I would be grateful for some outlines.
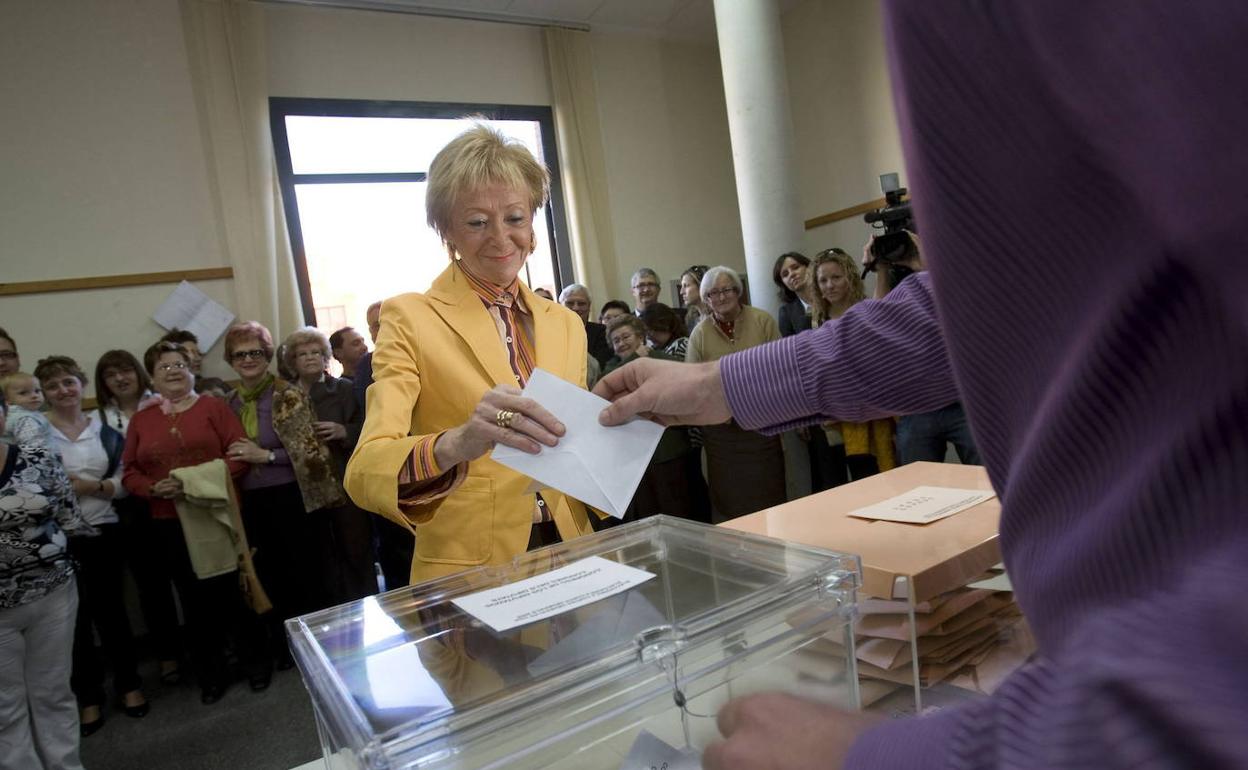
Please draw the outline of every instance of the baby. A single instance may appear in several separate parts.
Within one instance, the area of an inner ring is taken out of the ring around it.
[[[45,416],[39,411],[44,402],[41,386],[32,375],[22,372],[16,372],[0,379],[0,388],[8,405],[5,438],[24,446],[34,446],[48,449],[52,448],[52,436],[50,424]]]

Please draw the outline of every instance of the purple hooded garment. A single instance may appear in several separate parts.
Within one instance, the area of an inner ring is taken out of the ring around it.
[[[859,303],[839,323],[722,359],[722,373],[733,413],[744,427],[773,430],[818,418],[859,419],[934,409],[961,398],[994,487],[1002,499],[1001,544],[1017,597],[1036,633],[1041,652],[986,699],[924,718],[889,722],[860,737],[846,762],[850,768],[981,767],[1248,767],[1248,187],[1248,67],[1248,4],[1221,0],[1045,0],[898,0],[886,4],[886,32],[903,141],[929,275],[912,276],[884,301]]]

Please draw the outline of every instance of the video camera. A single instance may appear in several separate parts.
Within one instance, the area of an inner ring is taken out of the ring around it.
[[[885,196],[886,205],[882,208],[864,214],[864,222],[884,231],[873,238],[869,251],[874,258],[873,266],[864,269],[863,278],[872,270],[877,270],[881,266],[887,266],[890,289],[914,271],[903,264],[918,255],[915,244],[906,231],[917,232],[910,203],[902,200],[908,191],[900,186],[898,173],[880,175],[881,188]]]

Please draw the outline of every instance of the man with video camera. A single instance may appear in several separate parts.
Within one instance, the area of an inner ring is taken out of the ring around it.
[[[960,402],[955,401],[939,409],[918,414],[898,416],[895,439],[899,463],[904,464],[919,461],[944,462],[948,444],[952,444],[959,459],[964,464],[981,465],[980,455],[974,445],[965,411]],[[911,225],[908,203],[899,203],[884,181],[889,207],[866,215],[866,222],[884,221],[886,233],[874,237],[865,244],[863,253],[864,277],[869,272],[876,272],[874,298],[881,299],[910,274],[924,271],[918,237],[903,226],[893,226],[893,221]],[[900,211],[904,206],[904,217],[887,218],[891,211]],[[904,195],[904,187],[896,191]]]

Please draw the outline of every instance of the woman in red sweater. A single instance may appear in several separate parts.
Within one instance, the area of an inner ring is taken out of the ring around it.
[[[244,604],[236,572],[200,580],[194,574],[174,500],[182,493],[181,482],[169,476],[172,470],[222,458],[235,478],[247,471],[247,464],[228,459],[227,447],[244,437],[242,424],[222,399],[195,394],[188,352],[177,343],[161,342],[148,349],[143,360],[159,398],[133,416],[128,427],[124,457],[124,486],[133,494],[149,499],[158,548],[150,556],[153,568],[177,588],[192,641],[192,657],[205,705],[220,700],[229,681],[225,655],[227,629],[235,633],[240,656],[244,659],[252,689],[258,691],[268,687],[271,670],[256,653],[259,625]]]

